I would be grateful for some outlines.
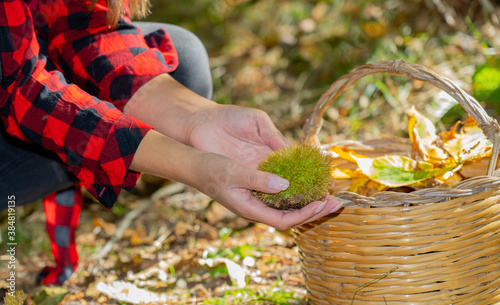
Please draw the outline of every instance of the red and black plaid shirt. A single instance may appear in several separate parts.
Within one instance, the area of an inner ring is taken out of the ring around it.
[[[106,22],[106,0],[102,0],[97,4],[93,13],[88,13],[89,0],[43,0],[30,3],[31,11],[23,0],[0,0],[0,117],[7,132],[23,140],[38,144],[57,153],[84,185],[91,194],[107,207],[112,206],[122,188],[129,190],[134,187],[139,174],[128,169],[138,146],[143,137],[152,127],[131,116],[122,113],[121,109],[139,87],[158,74],[172,72],[177,66],[177,54],[167,34],[159,32],[145,38],[127,18],[122,19],[116,29],[110,30]],[[48,55],[59,71],[47,72],[45,58],[40,55],[36,34],[49,42]]]

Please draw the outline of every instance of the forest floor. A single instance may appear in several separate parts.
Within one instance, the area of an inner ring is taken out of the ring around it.
[[[62,287],[44,287],[35,285],[35,278],[42,268],[53,262],[44,228],[45,218],[41,202],[17,210],[21,216],[16,233],[17,242],[16,289],[24,291],[29,297],[27,304],[135,304],[239,304],[259,302],[263,304],[301,304],[306,296],[297,249],[291,232],[281,232],[262,224],[252,224],[230,212],[203,194],[183,184],[152,178],[163,185],[149,198],[141,198],[132,194],[123,195],[117,206],[110,211],[87,199],[81,214],[76,238],[80,259],[78,270]],[[3,267],[0,272],[0,279],[7,279],[9,270]]]
[[[478,99],[491,115],[498,116],[500,96],[500,28],[498,20],[499,6],[487,1],[424,0],[356,1],[189,0],[179,1],[155,0],[154,9],[148,20],[175,23],[193,31],[206,44],[210,57],[214,82],[214,100],[220,103],[260,108],[266,112],[289,140],[301,140],[302,126],[313,110],[315,102],[334,80],[357,66],[378,61],[400,59],[421,64],[451,79]],[[28,296],[26,304],[154,304],[307,304],[307,294],[298,251],[291,231],[282,232],[261,224],[252,224],[228,211],[193,188],[174,182],[145,175],[132,193],[124,192],[110,211],[87,196],[75,237],[80,257],[78,271],[61,287],[41,287],[34,284],[37,273],[53,261],[45,226],[45,216],[41,202],[17,208],[16,290],[22,289]],[[326,112],[320,138],[323,142],[346,139],[361,140],[386,136],[407,137],[405,111],[413,104],[441,128],[463,118],[464,113],[449,96],[421,82],[383,75],[366,77],[346,93]],[[5,247],[0,250],[0,287],[6,288],[9,272],[5,262],[10,258]],[[1,243],[6,244],[7,218],[5,213],[0,215]]]

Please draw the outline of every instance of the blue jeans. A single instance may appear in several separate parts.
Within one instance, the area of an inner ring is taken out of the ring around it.
[[[33,144],[23,142],[7,134],[4,128],[0,125],[0,211],[7,209],[7,196],[14,195],[16,199],[16,205],[21,205],[33,202],[51,193],[71,187],[77,180],[62,162],[55,153]],[[177,51],[179,59],[179,67],[170,75],[175,79],[188,88],[202,96],[210,99],[212,95],[212,81],[207,52],[201,41],[192,33],[180,27],[168,24],[151,22],[135,22],[145,36],[161,27],[166,29]],[[47,42],[39,41],[42,52],[47,49]]]

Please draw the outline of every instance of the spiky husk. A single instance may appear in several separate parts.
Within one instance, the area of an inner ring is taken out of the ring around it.
[[[271,194],[255,191],[254,195],[269,206],[278,209],[299,209],[314,201],[321,200],[325,198],[332,181],[330,161],[331,163],[331,158],[328,154],[322,153],[319,148],[308,144],[296,144],[271,153],[259,165],[257,169],[275,174],[288,180],[291,184],[287,189],[276,194]]]

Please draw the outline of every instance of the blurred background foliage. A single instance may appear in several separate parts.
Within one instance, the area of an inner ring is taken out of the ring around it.
[[[301,140],[303,122],[309,117],[318,98],[336,79],[358,66],[383,60],[401,59],[423,65],[453,80],[466,91],[476,97],[492,116],[500,115],[500,28],[499,23],[500,1],[484,0],[329,0],[323,1],[301,0],[154,0],[148,20],[176,24],[192,31],[203,41],[209,52],[214,83],[214,100],[221,103],[256,107],[267,112],[281,131],[290,139]],[[177,301],[167,304],[193,304],[195,299],[206,304],[306,304],[306,295],[298,255],[292,236],[285,232],[281,233],[262,225],[251,225],[192,188],[185,187],[165,197],[157,198],[170,183],[144,174],[135,191],[121,196],[111,213],[97,203],[87,205],[82,211],[77,237],[81,265],[77,275],[65,284],[66,293],[54,292],[58,296],[68,294],[67,302],[49,302],[40,300],[50,295],[44,288],[34,286],[32,280],[45,265],[53,261],[45,229],[45,217],[41,202],[18,208],[19,226],[15,230],[19,245],[18,285],[38,304],[116,304],[126,304],[96,290],[98,281],[110,284],[118,280],[135,283],[150,270],[161,269],[158,275],[147,273],[149,289],[167,294]],[[327,111],[320,138],[326,142],[345,139],[362,140],[387,136],[407,137],[405,111],[413,105],[442,129],[463,118],[464,113],[448,95],[430,85],[402,77],[383,75],[374,75],[363,78],[345,92]],[[243,256],[250,256],[255,261],[247,268],[255,274],[244,289],[235,288],[224,265],[209,267],[198,262],[219,257],[243,264]],[[143,198],[153,198],[150,207],[141,212],[105,258],[101,260],[94,257],[115,234],[118,225],[140,205]],[[0,278],[8,278],[4,270],[0,269]]]
[[[290,139],[300,140],[301,128],[319,97],[333,81],[357,66],[383,60],[401,59],[423,65],[451,79],[482,102],[492,116],[500,112],[500,72],[497,58],[500,42],[498,14],[499,4],[489,0],[389,0],[385,1],[367,0],[348,1],[338,0],[317,1],[305,0],[260,1],[244,0],[187,0],[181,1],[153,0],[152,12],[148,20],[177,24],[194,32],[205,43],[210,56],[215,89],[213,99],[218,102],[260,108],[270,115],[279,129]],[[340,139],[359,139],[378,138],[384,135],[405,136],[406,120],[403,112],[413,104],[439,125],[449,125],[462,118],[464,113],[447,95],[425,84],[400,77],[377,75],[364,78],[344,94],[327,112],[321,138],[325,141]]]

